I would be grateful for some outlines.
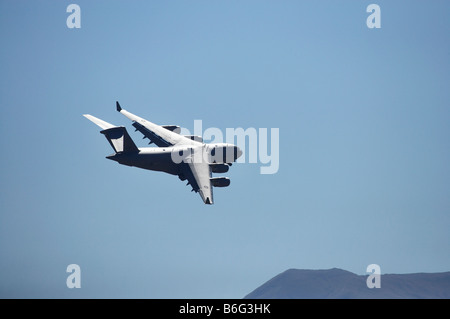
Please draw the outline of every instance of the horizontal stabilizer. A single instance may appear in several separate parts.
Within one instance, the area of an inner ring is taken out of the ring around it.
[[[115,125],[113,125],[100,119],[88,114],[83,114],[84,118],[85,117],[103,129],[107,129],[115,127]]]

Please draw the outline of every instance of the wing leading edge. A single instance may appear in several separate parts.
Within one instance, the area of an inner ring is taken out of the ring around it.
[[[150,141],[160,147],[167,147],[172,146],[178,144],[180,145],[185,144],[192,144],[197,143],[177,133],[177,130],[172,126],[164,126],[158,125],[142,118],[127,111],[123,109],[116,100],[116,110],[134,122],[132,125],[146,137],[150,139]]]

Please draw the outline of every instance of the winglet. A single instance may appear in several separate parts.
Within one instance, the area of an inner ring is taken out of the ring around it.
[[[118,101],[116,101],[116,108],[119,113],[122,109]]]

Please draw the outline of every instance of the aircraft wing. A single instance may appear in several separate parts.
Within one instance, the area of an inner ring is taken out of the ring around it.
[[[150,140],[150,143],[154,143],[159,147],[167,147],[182,143],[188,144],[192,144],[189,139],[177,133],[176,132],[176,126],[161,126],[146,120],[127,111],[121,108],[119,103],[116,102],[117,111],[121,113],[128,118],[133,121],[133,125],[137,131],[140,131],[144,136]]]
[[[198,192],[205,204],[213,204],[213,192],[210,177],[211,179],[211,171],[209,163],[203,160],[199,160],[199,156],[202,156],[203,148],[195,148],[192,156],[187,157],[183,164],[182,169],[185,176],[195,192]]]

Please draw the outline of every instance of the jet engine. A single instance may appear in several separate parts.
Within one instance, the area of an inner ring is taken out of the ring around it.
[[[210,178],[212,186],[217,187],[226,187],[230,185],[230,179],[226,177],[219,177],[215,178]]]
[[[234,162],[238,158],[242,155],[242,151],[236,146],[231,144],[220,143],[209,146],[209,150],[210,158],[211,163],[225,164],[229,164]]]
[[[224,173],[228,172],[229,169],[229,165],[227,164],[210,164],[211,170],[214,173]]]

